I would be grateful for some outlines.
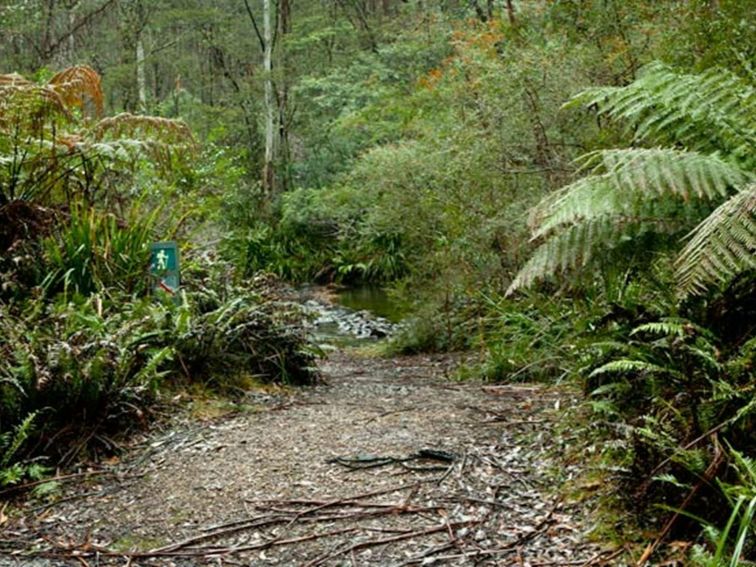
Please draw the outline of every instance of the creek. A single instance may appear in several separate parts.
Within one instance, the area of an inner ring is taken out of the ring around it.
[[[315,286],[307,286],[300,289],[301,302],[310,317],[310,330],[317,342],[345,346],[358,344],[368,341],[375,341],[390,337],[398,328],[402,319],[402,311],[383,289],[374,286],[337,289]]]

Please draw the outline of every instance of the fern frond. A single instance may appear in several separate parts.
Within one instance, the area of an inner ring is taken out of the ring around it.
[[[36,411],[28,414],[16,427],[9,439],[8,445],[0,448],[3,452],[0,452],[0,469],[7,467],[10,464],[11,460],[32,433],[38,413]]]
[[[191,153],[196,149],[197,145],[189,127],[183,121],[150,116],[133,115],[129,113],[123,113],[118,115],[101,120],[93,129],[93,136],[97,144],[113,144],[113,149],[122,152],[135,152],[144,153],[150,156],[156,164],[166,169],[170,168],[173,156],[183,157],[187,152]]]
[[[651,335],[673,337],[677,337],[681,338],[689,334],[691,327],[690,322],[682,319],[678,320],[674,319],[665,319],[665,320],[641,325],[635,328],[631,331],[630,336],[646,333]]]
[[[17,75],[0,75],[0,128],[7,128],[20,122],[28,122],[33,125],[29,128],[34,131],[41,127],[40,118],[47,115],[59,115],[70,118],[70,114],[62,97],[52,87],[44,85],[37,85],[25,80],[19,80]]]
[[[634,133],[636,139],[669,145],[679,145],[706,153],[721,152],[741,162],[754,163],[753,148],[756,141],[756,91],[751,83],[728,71],[714,68],[701,75],[678,73],[662,63],[653,63],[647,66],[639,79],[626,87],[601,87],[586,90],[574,97],[567,105],[579,104],[597,107],[600,113],[625,122]]]
[[[603,214],[563,228],[558,232],[552,235],[539,247],[535,250],[523,268],[519,271],[505,294],[510,295],[519,289],[527,287],[547,277],[586,266],[596,257],[596,251],[602,248],[609,249],[616,245],[649,232],[662,233],[674,233],[680,231],[680,222],[676,219],[634,216],[626,216],[611,214]]]
[[[103,95],[100,75],[89,66],[81,65],[68,68],[58,73],[47,82],[60,96],[67,107],[77,107],[84,110],[88,101],[94,106],[96,115],[101,115],[103,111]]]
[[[32,82],[26,79],[20,75],[16,73],[9,74],[0,74],[0,88],[13,87],[27,87],[34,84]]]
[[[756,268],[756,183],[752,183],[721,205],[691,233],[691,238],[680,254],[676,262],[676,272],[680,295],[685,296],[702,292],[712,285],[722,283],[745,271]]]
[[[647,67],[643,76],[628,86],[591,89],[580,94],[569,104],[582,103],[596,106],[602,114],[627,122],[635,131],[636,139],[668,144],[670,147],[601,150],[584,155],[582,169],[586,176],[547,197],[530,212],[529,224],[533,240],[544,241],[513,281],[508,293],[551,275],[584,265],[594,256],[598,247],[610,248],[618,243],[651,231],[670,234],[688,228],[710,213],[714,206],[736,194],[696,230],[678,262],[678,272],[683,292],[700,291],[712,283],[723,281],[742,271],[755,267],[754,248],[756,242],[754,213],[756,197],[749,197],[741,190],[745,185],[749,194],[753,192],[756,138],[756,91],[748,82],[729,72],[713,70],[701,75],[683,75],[658,62]]]
[[[591,372],[590,377],[594,377],[603,375],[630,374],[638,373],[671,374],[677,374],[669,368],[644,361],[629,359],[618,359],[605,364]]]
[[[196,143],[190,129],[183,121],[159,117],[135,115],[128,113],[123,113],[103,119],[96,125],[93,131],[95,139],[99,141],[105,139],[137,138],[141,135],[147,135],[154,137],[165,143],[188,146],[192,146]]]
[[[734,187],[753,177],[716,156],[708,156],[693,152],[659,148],[655,149],[627,149],[598,151],[584,156],[585,167],[590,167],[592,174],[569,185],[555,194],[547,197],[535,209],[531,215],[530,221],[534,239],[546,236],[563,226],[583,221],[600,215],[615,214],[640,216],[649,213],[649,203],[654,199],[674,199],[679,201],[702,200],[717,200],[729,195]]]

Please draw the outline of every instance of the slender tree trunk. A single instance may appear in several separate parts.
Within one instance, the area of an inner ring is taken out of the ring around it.
[[[75,56],[75,36],[73,33],[68,36],[67,47],[68,51],[66,59],[68,65],[76,65]],[[68,22],[69,28],[73,29],[75,22],[74,6],[70,7],[68,13]]]
[[[136,67],[139,108],[140,112],[146,112],[147,106],[147,90],[146,81],[145,58],[144,43],[142,35],[141,33],[137,40],[136,51]]]
[[[273,94],[272,67],[272,56],[273,46],[271,16],[271,0],[263,0],[263,31],[264,53],[264,69],[265,75],[264,92],[265,114],[265,146],[263,176],[263,188],[268,195],[272,194],[274,189],[274,165],[273,161],[274,151],[275,119],[275,106]]]
[[[278,163],[280,164],[277,179],[279,191],[286,191],[290,184],[289,117],[289,69],[286,51],[285,36],[291,32],[291,5],[290,0],[278,0],[278,29],[279,47],[276,60],[277,68],[281,70],[277,95],[278,117],[278,135],[277,139],[278,147]]]
[[[121,62],[128,71],[128,75],[124,80],[122,87],[123,91],[123,106],[126,111],[134,112],[140,109],[142,92],[142,85],[140,81],[140,70],[144,73],[144,62],[143,51],[140,59],[140,47],[143,48],[142,39],[142,34],[147,22],[147,14],[143,0],[122,0],[120,4],[121,20],[119,24],[122,46]]]
[[[509,23],[514,26],[516,22],[514,9],[513,5],[512,0],[506,0],[506,7]]]

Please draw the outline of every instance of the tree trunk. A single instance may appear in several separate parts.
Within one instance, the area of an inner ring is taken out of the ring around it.
[[[140,109],[141,97],[140,69],[144,72],[143,55],[140,62],[140,47],[142,43],[142,35],[147,19],[146,10],[142,0],[122,0],[120,4],[121,15],[120,28],[122,47],[121,61],[128,73],[122,84],[123,94],[123,108],[129,112],[135,112]]]
[[[275,104],[273,94],[272,67],[272,56],[273,46],[271,16],[271,0],[263,0],[263,15],[264,71],[265,75],[264,90],[265,118],[265,146],[263,176],[262,180],[263,188],[268,195],[272,195],[274,188],[274,165],[273,161],[274,153],[275,118]]]
[[[515,14],[513,5],[512,0],[506,0],[506,8],[509,21],[510,24],[514,26],[516,22],[515,18]]]
[[[145,60],[144,43],[141,33],[137,40],[136,51],[136,66],[137,84],[139,107],[140,112],[145,113],[147,108],[147,92],[146,79]]]
[[[290,185],[289,172],[290,161],[289,140],[289,79],[290,73],[285,50],[286,48],[285,36],[290,33],[292,28],[291,7],[290,0],[278,0],[278,38],[280,38],[277,60],[277,68],[281,70],[277,96],[278,116],[278,160],[280,164],[277,179],[279,191],[286,191]]]

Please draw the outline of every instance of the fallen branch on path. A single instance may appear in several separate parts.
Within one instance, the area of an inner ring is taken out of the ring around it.
[[[504,545],[494,549],[485,549],[446,555],[436,556],[435,560],[443,561],[459,559],[474,558],[483,557],[516,551],[521,546],[545,531],[552,519],[554,513],[561,503],[558,499],[553,505],[545,517],[530,531],[516,539]],[[401,565],[407,565],[422,564],[430,557],[444,550],[440,548],[434,551],[429,550],[420,555],[410,559]]]
[[[472,526],[481,523],[477,521],[472,521],[452,523],[446,523],[430,528],[419,530],[384,538],[367,540],[348,545],[348,546],[337,551],[317,558],[304,566],[306,567],[316,567],[325,563],[325,562],[346,554],[369,548],[423,536],[431,535],[449,530],[455,530],[459,528]]]
[[[336,457],[325,461],[330,464],[338,464],[352,470],[360,470],[381,467],[394,464],[397,464],[410,470],[421,472],[428,472],[442,470],[446,471],[449,467],[413,466],[406,464],[413,461],[423,461],[427,460],[444,462],[451,466],[457,459],[456,455],[447,451],[432,449],[422,449],[405,457],[366,455],[360,455],[353,457]]]
[[[220,556],[278,546],[282,546],[354,532],[361,528],[354,527],[284,539],[280,536],[255,544],[240,546],[216,545],[200,545],[213,540],[250,530],[259,530],[283,524],[282,534],[286,534],[291,526],[298,523],[310,525],[318,523],[346,521],[355,522],[363,519],[410,514],[424,515],[438,512],[443,506],[412,506],[409,497],[398,502],[381,502],[365,501],[366,498],[392,493],[409,488],[418,489],[418,483],[414,483],[352,496],[348,498],[321,501],[315,500],[286,500],[280,501],[287,508],[276,506],[279,501],[267,500],[267,504],[260,503],[255,506],[266,513],[205,528],[204,532],[170,544],[144,551],[116,551],[104,546],[97,546],[88,541],[77,545],[66,545],[47,540],[53,551],[36,553],[37,555],[58,557],[62,555],[76,560],[97,555],[107,557],[143,558],[158,557],[197,557]],[[400,531],[386,540],[391,541],[395,538],[404,539],[413,536],[416,532]],[[307,506],[300,510],[295,506]]]

